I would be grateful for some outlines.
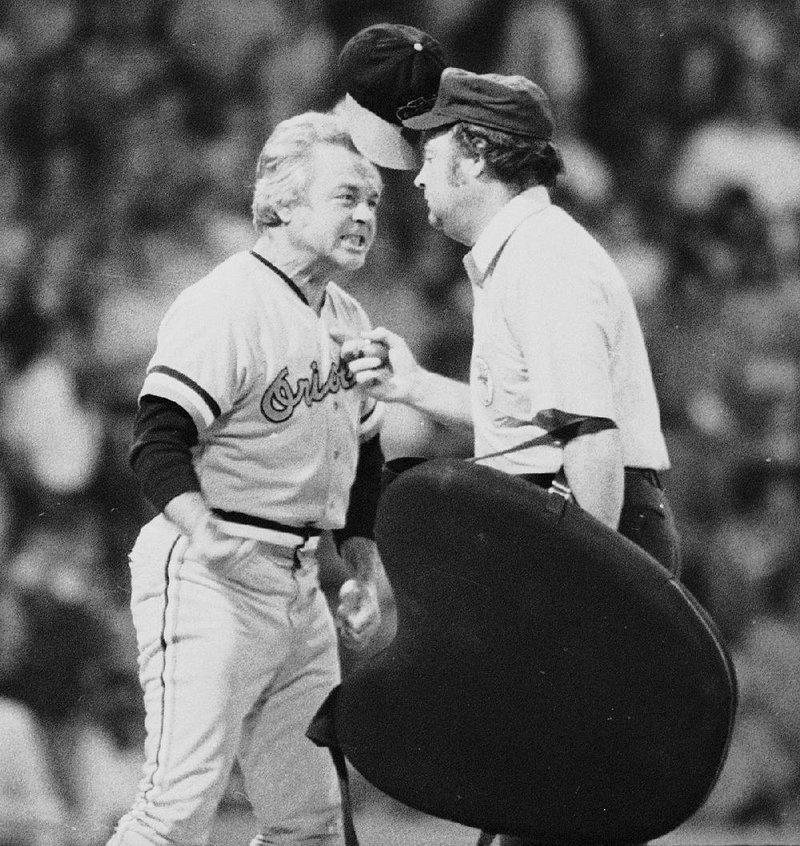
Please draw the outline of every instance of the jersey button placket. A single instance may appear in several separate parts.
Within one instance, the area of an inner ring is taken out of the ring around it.
[[[331,491],[334,486],[334,480],[338,474],[338,463],[342,454],[341,443],[339,434],[340,410],[341,401],[335,394],[329,398],[330,405],[327,405],[326,421],[327,425],[327,439],[330,450],[331,466],[328,476],[327,495],[325,503],[325,519],[329,519],[335,507],[335,497],[331,495]],[[321,336],[320,355],[323,356],[323,351],[327,351],[328,364],[333,368],[338,360],[339,346],[331,346],[331,339],[328,329],[324,326],[324,321],[320,321]]]

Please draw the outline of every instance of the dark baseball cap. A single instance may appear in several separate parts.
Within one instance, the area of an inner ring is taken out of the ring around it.
[[[531,80],[519,75],[479,74],[450,66],[442,73],[437,97],[433,107],[421,114],[414,114],[413,106],[401,107],[399,115],[403,126],[416,130],[430,130],[462,122],[471,123],[516,135],[551,141],[554,129],[551,104],[545,92]]]
[[[426,32],[405,24],[379,23],[362,29],[346,42],[338,57],[337,68],[340,81],[346,91],[344,110],[354,142],[360,151],[378,165],[396,169],[415,169],[419,164],[416,149],[417,133],[402,127],[397,111],[412,101],[427,103],[429,108],[435,100],[441,75],[446,63],[443,50],[438,41]]]

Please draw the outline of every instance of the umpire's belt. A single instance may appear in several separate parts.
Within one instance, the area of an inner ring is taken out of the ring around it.
[[[309,526],[300,527],[287,525],[271,520],[233,511],[229,511],[213,507],[212,512],[223,524],[228,524],[232,533],[241,536],[253,538],[277,545],[293,548],[302,546],[307,550],[314,549],[317,545],[321,534],[323,530],[317,527]]]
[[[627,466],[623,469],[627,477],[633,476],[641,478],[649,484],[659,489],[663,489],[663,484],[658,472],[649,468],[629,467]],[[550,487],[556,474],[552,473],[531,473],[527,474],[520,474],[521,477],[542,487],[546,488]]]

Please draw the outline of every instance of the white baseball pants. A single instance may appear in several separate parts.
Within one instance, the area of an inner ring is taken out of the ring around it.
[[[132,592],[131,605],[138,643],[140,676],[146,711],[145,767],[133,808],[122,818],[108,846],[200,846],[206,843],[235,758],[240,764],[248,797],[262,831],[253,843],[342,846],[340,790],[330,755],[305,737],[305,730],[325,697],[340,680],[336,630],[318,579],[315,554],[261,543],[247,561],[216,571],[186,557],[187,539],[161,515],[143,527],[131,553]]]

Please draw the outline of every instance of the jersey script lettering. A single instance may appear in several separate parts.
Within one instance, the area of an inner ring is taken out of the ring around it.
[[[288,377],[288,368],[284,367],[266,390],[262,398],[261,405],[262,414],[270,421],[276,423],[284,422],[292,416],[298,404],[303,401],[309,408],[314,402],[321,402],[325,397],[342,389],[346,390],[355,386],[356,380],[347,367],[346,363],[340,360],[336,367],[331,367],[328,375],[323,383],[320,378],[319,365],[315,360],[311,365],[311,377],[299,377],[293,389]]]

